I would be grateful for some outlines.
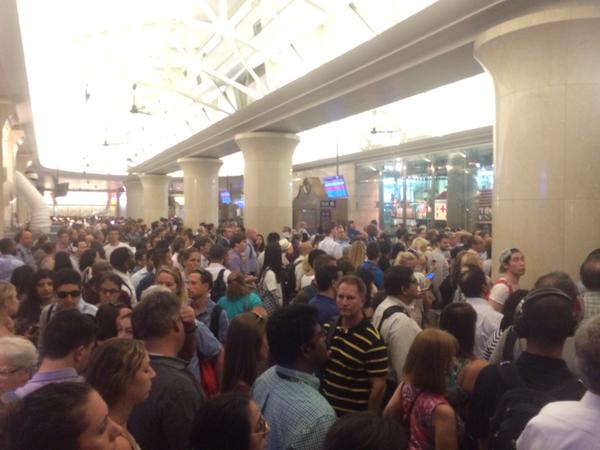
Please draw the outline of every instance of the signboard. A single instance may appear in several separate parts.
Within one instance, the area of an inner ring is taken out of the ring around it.
[[[435,212],[434,219],[437,221],[446,221],[447,219],[447,200],[445,199],[436,199],[435,202]]]
[[[323,208],[335,208],[336,206],[336,201],[334,200],[329,200],[323,201],[324,200],[320,201],[320,207]]]

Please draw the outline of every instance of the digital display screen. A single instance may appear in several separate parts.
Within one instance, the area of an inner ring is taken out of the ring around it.
[[[223,190],[225,191],[220,191],[220,195],[221,203],[224,204],[231,204],[231,195],[229,191]]]
[[[332,176],[323,178],[324,187],[326,194],[329,199],[343,198],[347,198],[348,194],[346,184],[343,176]]]

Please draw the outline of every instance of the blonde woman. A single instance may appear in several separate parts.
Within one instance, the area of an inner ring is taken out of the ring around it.
[[[410,306],[411,317],[421,326],[423,326],[423,320],[425,313],[431,307],[431,299],[423,297],[429,295],[427,292],[431,284],[431,283],[422,272],[416,270],[419,261],[417,256],[410,252],[399,252],[394,262],[394,266],[408,267],[413,270],[413,277],[417,280],[419,292],[423,295],[415,299]]]
[[[156,273],[155,278],[155,285],[165,286],[180,299],[182,305],[187,305],[188,301],[187,290],[184,285],[182,276],[179,270],[166,266],[161,266]]]
[[[357,269],[362,266],[366,259],[366,247],[365,243],[361,240],[356,240],[351,244],[350,249],[347,256],[349,257],[355,269]]]
[[[420,237],[416,237],[412,242],[410,247],[414,250],[420,253],[425,254],[426,252],[431,250],[430,243],[424,238]]]
[[[124,432],[116,438],[116,450],[140,450],[139,446],[127,429],[127,422],[134,407],[146,400],[150,392],[152,381],[156,374],[151,365],[149,357],[144,345],[141,341],[129,339],[111,338],[100,345],[93,354],[87,369],[86,381],[97,390],[109,408],[108,417],[120,426]]]
[[[17,292],[15,286],[8,282],[0,282],[0,337],[10,336],[14,336],[14,324],[13,317],[15,317],[19,308],[19,302],[17,298]]]
[[[448,376],[458,352],[458,343],[454,336],[442,330],[428,329],[418,334],[410,347],[403,370],[404,380],[396,390],[384,411],[384,417],[389,417],[408,423],[410,427],[410,439],[408,449],[458,450],[458,435],[463,430],[455,412],[448,402],[446,395],[448,384]]]

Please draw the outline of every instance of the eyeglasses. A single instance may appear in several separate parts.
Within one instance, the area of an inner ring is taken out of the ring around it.
[[[73,297],[71,298],[76,298],[80,296],[82,291],[78,290],[74,290],[72,291],[57,291],[56,294],[57,297],[63,299],[67,298],[69,296]]]
[[[119,289],[114,289],[100,288],[99,291],[100,294],[109,295],[114,295],[119,293],[122,291]]]
[[[263,435],[267,434],[270,430],[268,423],[265,417],[261,414],[260,418],[257,424],[256,431],[250,434],[253,435]]]

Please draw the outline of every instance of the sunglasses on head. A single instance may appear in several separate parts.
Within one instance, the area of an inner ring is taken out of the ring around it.
[[[72,291],[57,291],[56,294],[57,297],[63,299],[68,297],[69,296],[73,297],[71,298],[76,298],[80,296],[82,291],[78,290],[74,290]]]

